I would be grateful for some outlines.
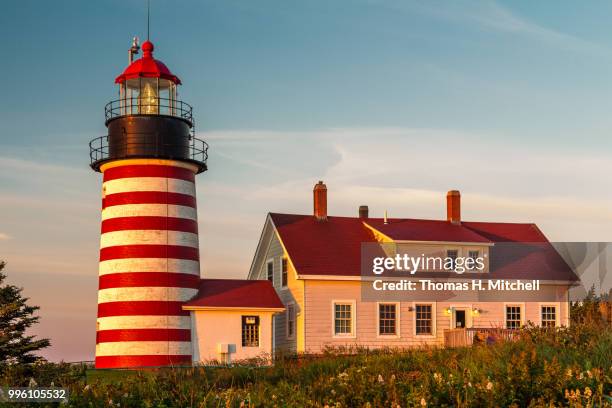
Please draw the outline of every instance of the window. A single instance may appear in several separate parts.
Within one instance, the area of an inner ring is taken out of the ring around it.
[[[293,304],[288,304],[286,313],[287,313],[286,317],[287,321],[287,337],[289,338],[293,338],[295,334],[295,320],[296,316],[295,309],[295,305]]]
[[[455,250],[447,250],[447,252],[446,257],[451,259],[451,269],[453,269],[454,270],[456,266],[456,260],[458,257],[458,250],[454,249]]]
[[[432,304],[416,304],[415,307],[415,329],[417,335],[433,335],[433,325]]]
[[[556,327],[556,307],[551,305],[541,306],[541,327]]]
[[[521,327],[521,306],[517,305],[510,306],[506,306],[506,329],[517,329]]]
[[[397,335],[397,313],[396,304],[393,303],[389,304],[378,304],[379,320],[379,335]]]
[[[479,253],[481,253],[477,250],[469,250],[468,253],[468,259],[471,259],[470,266],[469,270],[472,270],[477,269],[477,265],[476,261],[478,257],[479,259]]]
[[[242,316],[242,347],[259,347],[259,316]]]
[[[287,272],[288,266],[288,261],[286,258],[282,258],[282,263],[281,261],[282,267],[281,272],[282,282],[281,282],[283,287],[286,287],[287,285],[288,271]]]
[[[273,262],[271,259],[267,264],[267,280],[271,282],[275,282],[273,280]]]
[[[350,303],[334,303],[334,334],[340,336],[353,334],[353,314],[352,309],[353,305]]]

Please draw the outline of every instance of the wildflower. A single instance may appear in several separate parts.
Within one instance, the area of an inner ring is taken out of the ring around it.
[[[84,392],[89,390],[90,389],[90,385],[88,383],[83,389]]]
[[[392,377],[391,375],[390,379],[392,382],[395,381],[396,378],[395,374],[392,374]]]
[[[493,383],[489,381],[486,385],[486,389],[490,391],[491,390],[493,389]]]
[[[584,395],[588,398],[590,398],[592,395],[592,390],[587,386],[584,391]]]
[[[336,395],[336,392],[333,388],[331,391],[332,395]]]
[[[420,405],[424,407],[428,406],[427,405],[427,403],[425,399],[425,398],[422,398],[420,402]]]
[[[573,377],[572,376],[572,370],[570,369],[568,369],[566,373],[566,376],[569,378]]]
[[[584,376],[582,372],[581,371],[578,377],[578,379],[582,380],[583,378],[584,380]]]
[[[384,383],[384,380],[381,374],[379,374],[378,377],[378,382],[380,383]]]
[[[35,381],[33,377],[31,377],[28,385],[29,388],[33,388],[37,386],[38,385],[36,381]]]
[[[471,382],[469,382],[467,383],[468,387],[470,387],[471,389],[472,385]]]
[[[278,399],[277,398],[277,397],[274,393],[272,396],[273,401],[274,400]]]
[[[591,371],[589,370],[586,371],[586,372],[589,378],[593,378],[593,375]]]

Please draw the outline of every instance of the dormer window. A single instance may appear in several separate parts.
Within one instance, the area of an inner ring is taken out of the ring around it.
[[[451,259],[452,265],[451,269],[455,269],[456,265],[456,260],[458,257],[458,253],[460,252],[456,249],[450,249],[446,251],[446,257]]]
[[[469,265],[469,269],[470,271],[474,271],[474,270],[478,271],[477,266],[477,260],[480,256],[480,251],[478,250],[469,250],[467,259],[470,261],[465,264]]]

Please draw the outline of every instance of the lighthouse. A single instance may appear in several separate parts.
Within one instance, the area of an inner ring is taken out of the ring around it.
[[[142,44],[142,56],[134,60],[140,49],[136,40],[129,52],[129,66],[115,79],[119,97],[105,106],[105,123],[108,134],[90,141],[90,167],[103,175],[96,350],[95,368],[126,368],[189,365],[192,360],[191,327],[189,312],[182,309],[182,305],[197,293],[200,282],[198,233],[195,176],[207,170],[207,143],[195,137],[192,107],[178,98],[178,88],[182,81],[162,62],[154,58],[154,44],[148,40]]]

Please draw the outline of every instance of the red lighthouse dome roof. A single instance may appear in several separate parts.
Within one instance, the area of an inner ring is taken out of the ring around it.
[[[142,77],[147,78],[161,78],[169,80],[177,84],[181,84],[180,79],[171,72],[164,63],[153,58],[153,53],[154,47],[153,43],[147,40],[142,45],[143,54],[141,58],[136,60],[127,67],[122,74],[115,79],[115,83],[120,83],[130,79],[138,78]]]

